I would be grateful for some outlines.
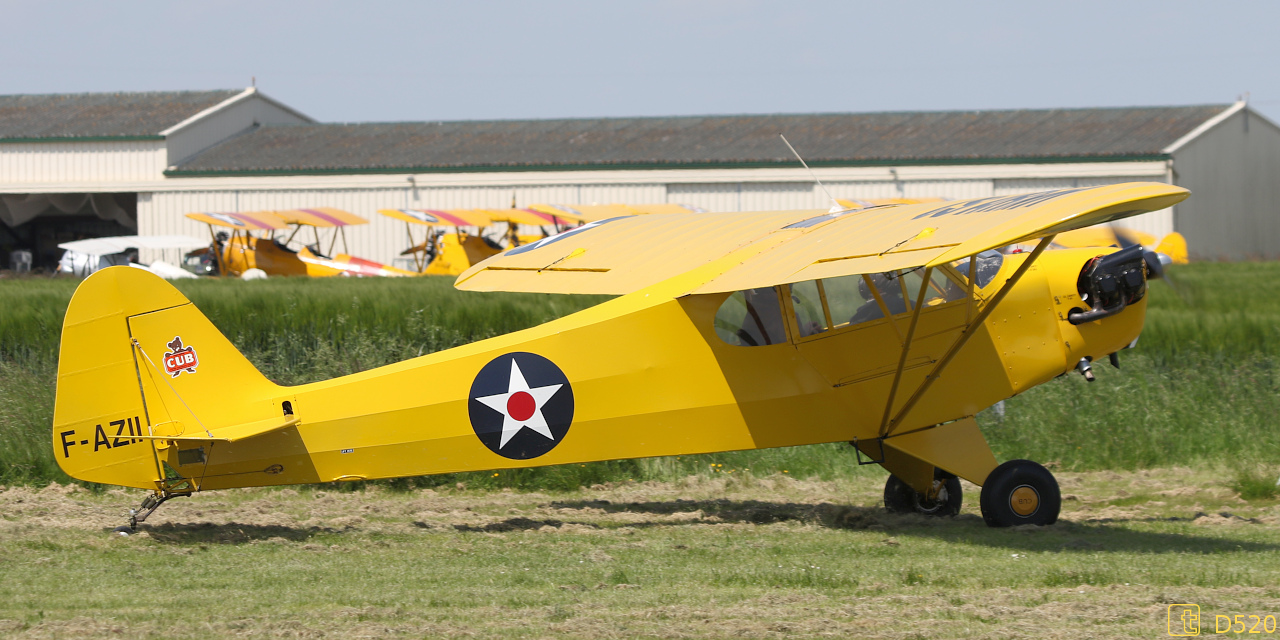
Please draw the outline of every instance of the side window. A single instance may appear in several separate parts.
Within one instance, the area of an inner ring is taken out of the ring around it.
[[[729,296],[717,311],[714,322],[714,327],[718,336],[727,343],[736,346],[760,346],[784,343],[787,340],[779,297],[776,288],[768,287],[735,292]]]
[[[827,331],[829,328],[824,311],[820,287],[818,281],[812,280],[789,285],[789,289],[797,327],[802,338]]]
[[[837,328],[883,318],[883,313],[866,283],[866,279],[860,274],[835,278],[823,279],[822,283],[830,313],[832,325]]]
[[[940,270],[935,269],[931,275],[924,301],[924,306],[932,306],[965,298],[966,293],[963,287],[952,281]],[[907,307],[913,306],[918,298],[923,279],[924,268],[919,268],[903,273],[900,277],[907,290]]]
[[[987,250],[976,255],[976,272],[975,289],[981,289],[987,286],[994,278],[999,271],[1003,263],[1003,254],[995,250]],[[969,277],[969,259],[963,259],[952,263],[957,272],[965,277]]]

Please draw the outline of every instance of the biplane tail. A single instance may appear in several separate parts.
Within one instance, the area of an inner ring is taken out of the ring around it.
[[[1179,232],[1172,232],[1164,237],[1156,248],[1156,252],[1168,256],[1173,264],[1188,264],[1188,247],[1185,239]]]
[[[165,481],[182,476],[164,467],[171,462],[177,463],[182,444],[192,440],[228,440],[226,426],[233,426],[242,438],[245,425],[269,422],[281,415],[276,398],[280,388],[266,379],[194,305],[169,283],[145,270],[114,266],[91,275],[77,289],[67,309],[62,329],[52,439],[55,458],[67,475],[87,481],[151,489],[166,488]]]

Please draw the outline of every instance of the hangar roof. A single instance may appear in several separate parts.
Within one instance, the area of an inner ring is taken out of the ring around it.
[[[91,139],[160,139],[163,131],[207,109],[241,94],[244,90],[20,95],[0,96],[0,141],[42,141],[64,139],[80,140]]]
[[[1235,105],[1220,104],[1192,106],[1023,110],[758,115],[340,124],[267,125],[223,142],[168,171],[167,175],[260,175],[496,171],[752,167],[794,166],[795,160],[777,137],[782,132],[812,166],[847,166],[1148,160],[1169,157],[1165,149]]]

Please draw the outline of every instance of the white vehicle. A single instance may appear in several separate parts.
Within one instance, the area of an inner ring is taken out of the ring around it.
[[[110,266],[127,265],[145,268],[167,279],[183,278],[196,276],[167,263],[158,261],[149,266],[136,264],[138,249],[172,249],[187,250],[205,246],[207,241],[180,235],[161,236],[123,236],[85,239],[58,244],[65,252],[59,261],[59,271],[85,277],[99,270]]]

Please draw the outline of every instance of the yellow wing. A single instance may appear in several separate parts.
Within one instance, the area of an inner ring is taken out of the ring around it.
[[[272,212],[290,224],[297,224],[318,227],[336,227],[367,224],[369,221],[359,216],[340,209],[324,207],[319,208],[284,210],[279,210]]]
[[[441,227],[485,227],[491,224],[490,216],[483,210],[460,209],[446,210],[411,209],[378,209],[380,214],[409,223],[426,226]]]
[[[1063,190],[961,201],[889,206],[829,213],[816,211],[638,216],[602,220],[495,256],[465,271],[455,284],[459,289],[575,293],[628,293],[685,272],[747,246],[764,242],[737,262],[692,288],[689,293],[709,293],[739,290],[814,279],[946,263],[990,249],[1172,206],[1190,195],[1185,188],[1156,183],[1127,183],[1101,187]]]
[[[189,218],[208,224],[242,230],[285,229],[289,225],[272,211],[258,211],[256,212],[196,212],[184,214]]]
[[[582,218],[558,211],[552,214],[534,209],[522,209],[513,208],[509,209],[492,209],[480,210],[487,214],[494,222],[506,222],[536,226],[550,225],[567,226],[578,224],[586,221]]]

